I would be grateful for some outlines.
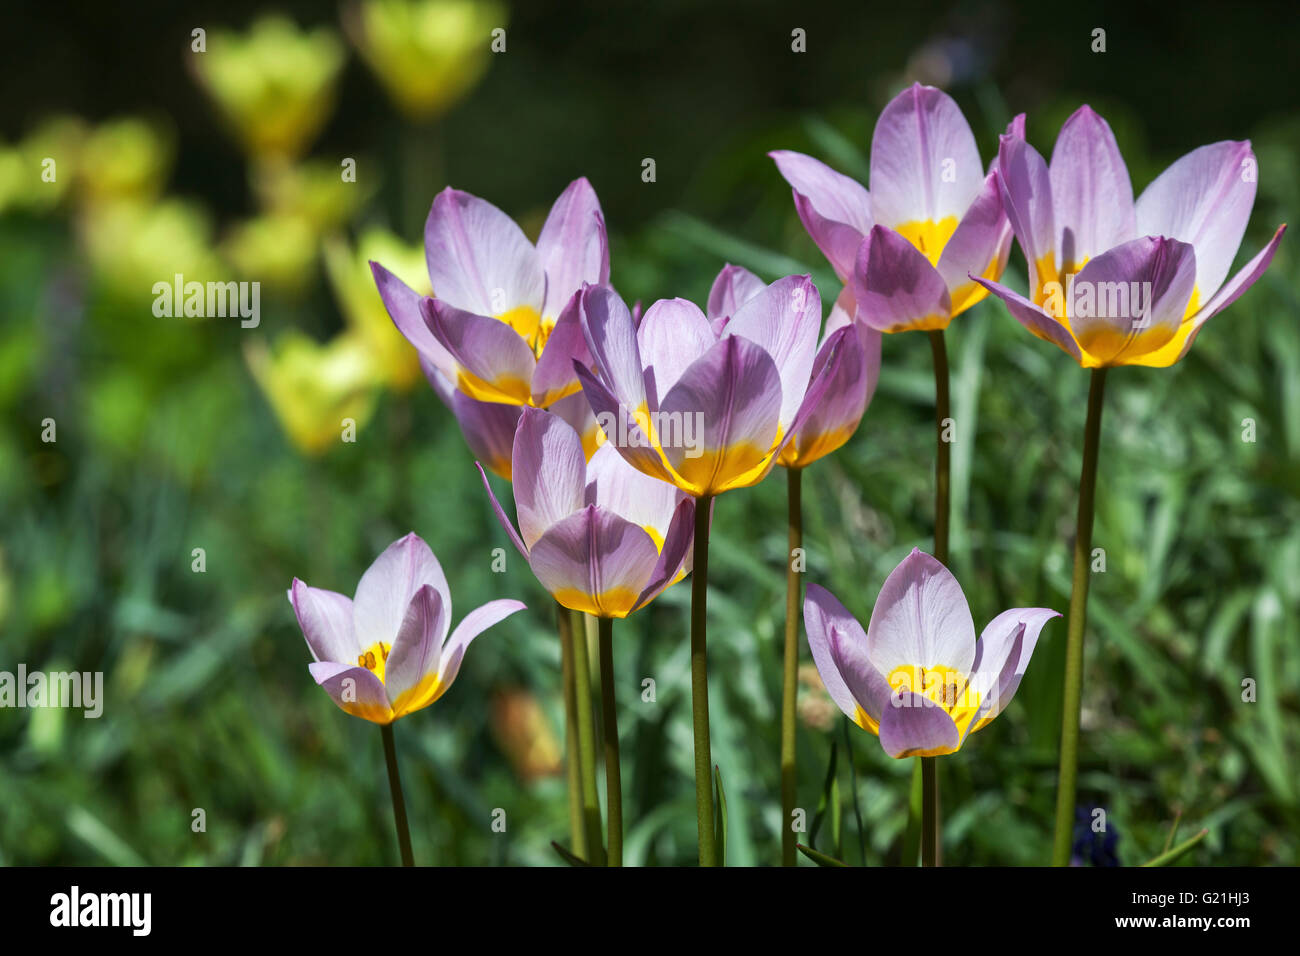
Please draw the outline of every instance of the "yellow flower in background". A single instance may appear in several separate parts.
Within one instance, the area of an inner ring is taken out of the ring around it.
[[[46,119],[13,148],[0,148],[0,212],[12,207],[41,212],[56,206],[68,193],[80,170],[82,149],[86,133],[84,121],[72,116],[58,115]]]
[[[491,701],[490,724],[493,735],[517,775],[524,781],[529,783],[540,778],[558,775],[563,767],[563,749],[540,703],[534,694],[524,689],[508,689],[494,694]]]
[[[133,200],[119,200],[88,208],[80,223],[83,244],[94,271],[112,294],[127,301],[152,302],[154,284],[180,274],[192,280],[205,281],[223,276],[225,271],[211,243],[212,228],[207,213],[201,206],[185,200],[171,198],[155,203],[145,203]]]
[[[351,40],[398,106],[413,120],[427,120],[446,110],[478,82],[486,69],[491,52],[492,30],[506,26],[507,12],[503,4],[473,0],[364,0],[346,11],[345,22]]]
[[[269,213],[293,216],[303,219],[319,232],[339,227],[351,220],[363,203],[373,195],[379,183],[377,164],[350,157],[364,170],[353,181],[342,178],[345,170],[339,162],[319,160],[307,160],[300,163],[273,160],[256,164],[250,172],[251,185],[261,208]]]
[[[122,199],[152,200],[160,194],[171,167],[174,151],[174,136],[171,130],[159,123],[136,117],[125,117],[105,122],[93,129],[86,138],[82,148],[79,174],[80,194],[87,202],[94,203]]]
[[[300,31],[293,22],[277,15],[259,19],[246,34],[215,30],[208,38],[206,52],[189,54],[197,78],[254,157],[293,157],[301,153],[320,130],[333,107],[335,83],[344,61],[344,49],[335,32],[325,27]]]
[[[269,214],[255,217],[233,226],[222,243],[221,252],[242,278],[262,283],[267,288],[292,295],[302,292],[314,273],[317,248],[317,235],[311,224],[301,217],[287,214]]]
[[[373,414],[376,396],[373,364],[365,343],[356,335],[344,333],[322,345],[296,329],[284,333],[271,348],[260,338],[245,345],[245,357],[254,378],[270,403],[285,432],[296,447],[306,454],[317,455],[342,442],[347,432],[361,429]]]
[[[332,237],[325,242],[325,264],[330,283],[344,317],[352,331],[362,338],[371,352],[378,372],[389,386],[402,390],[408,389],[421,378],[418,352],[410,348],[391,320],[375,285],[370,265],[371,260],[388,262],[396,274],[420,295],[432,295],[423,247],[419,244],[408,245],[386,230],[373,228],[362,234],[354,249],[340,236]]]

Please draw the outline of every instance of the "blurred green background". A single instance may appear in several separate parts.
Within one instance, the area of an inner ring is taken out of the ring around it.
[[[455,423],[423,381],[368,283],[363,259],[380,258],[413,283],[422,280],[421,227],[434,193],[449,183],[494,201],[535,236],[550,202],[573,177],[591,178],[611,232],[612,279],[629,301],[679,295],[701,302],[723,262],[739,262],[767,278],[811,270],[827,302],[838,291],[765,151],[799,148],[864,181],[871,126],[889,96],[914,78],[947,88],[960,102],[987,158],[1013,112],[1028,111],[1030,140],[1047,153],[1063,118],[1086,100],[1112,122],[1138,191],[1182,152],[1218,139],[1251,137],[1260,162],[1258,199],[1238,264],[1300,208],[1300,133],[1289,44],[1299,28],[1295,7],[1181,3],[1177,13],[1121,5],[1057,12],[996,2],[784,9],[775,3],[494,4],[350,2],[102,6],[5,8],[0,23],[0,445],[0,669],[104,671],[105,715],[93,721],[72,710],[0,710],[0,864],[384,864],[397,858],[378,730],[339,712],[307,675],[308,652],[283,594],[292,577],[348,593],[379,550],[411,529],[429,541],[447,569],[458,616],[492,597],[521,597],[531,606],[476,642],[451,693],[396,727],[418,863],[556,864],[549,842],[568,839],[553,606],[514,553],[504,576],[491,573],[492,548],[506,547]],[[1109,376],[1095,542],[1108,556],[1091,589],[1080,803],[1104,807],[1123,864],[1158,853],[1175,817],[1212,833],[1189,863],[1299,863],[1300,565],[1300,270],[1289,238],[1263,280],[1200,336],[1189,357],[1171,370],[1124,368]],[[1087,375],[987,300],[950,328],[955,417],[953,563],[979,627],[1008,605],[1066,606]],[[729,795],[728,863],[769,864],[779,859],[778,723],[785,489],[781,474],[717,502],[710,579],[713,751]],[[880,389],[855,439],[804,477],[809,580],[826,584],[865,621],[885,574],[932,530],[932,381],[925,337],[887,336]],[[1048,859],[1065,625],[1050,624],[1010,712],[942,764],[946,862],[1028,864]],[[685,587],[616,628],[628,863],[695,861]],[[815,845],[857,864],[898,862],[909,769],[853,727],[847,765],[843,719],[811,681],[800,699],[800,805],[817,812],[834,744],[837,787]],[[261,323],[154,317],[151,286],[174,275],[262,282]],[[1023,288],[1025,265],[1017,248],[1007,280]],[[338,440],[342,417],[358,421],[356,443]],[[488,51],[494,28],[506,29],[506,52]],[[191,832],[192,809],[206,810],[207,832]],[[1091,52],[1093,28],[1106,29],[1106,53]],[[806,30],[807,53],[791,52],[793,29]],[[507,811],[507,833],[491,831],[493,809]],[[343,159],[356,159],[356,182],[341,181]],[[654,704],[638,694],[644,677],[658,686]],[[1257,701],[1242,702],[1243,679],[1257,682]]]

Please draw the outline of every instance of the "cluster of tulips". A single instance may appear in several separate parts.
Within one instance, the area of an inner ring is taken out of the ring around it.
[[[860,424],[878,382],[883,333],[926,331],[934,355],[937,453],[933,553],[913,550],[885,580],[865,629],[828,590],[810,583],[802,600],[797,562],[790,562],[784,652],[781,763],[784,864],[796,861],[795,726],[799,621],[825,687],[838,707],[895,758],[916,758],[914,780],[922,795],[919,856],[929,866],[940,861],[936,758],[953,753],[1004,709],[1016,691],[1052,608],[1011,608],[994,617],[978,637],[962,587],[948,570],[948,373],[943,329],[991,291],[1030,332],[1058,346],[1091,372],[1067,642],[1054,863],[1067,862],[1073,821],[1092,514],[1105,374],[1116,365],[1170,366],[1186,354],[1203,325],[1239,297],[1268,267],[1285,227],[1240,272],[1227,278],[1253,206],[1257,171],[1249,142],[1221,142],[1197,148],[1172,164],[1136,200],[1109,125],[1086,105],[1065,121],[1048,163],[1025,139],[1023,114],[1010,123],[987,170],[957,104],[942,91],[917,84],[898,95],[880,115],[871,144],[869,189],[806,155],[781,151],[771,157],[791,187],[799,218],[844,285],[823,326],[821,298],[808,276],[786,276],[768,285],[741,267],[723,267],[703,308],[680,298],[629,307],[610,284],[606,225],[593,187],[579,178],[555,202],[534,246],[508,216],[482,199],[448,188],[434,199],[424,236],[433,297],[422,296],[375,262],[373,276],[393,322],[417,352],[424,374],[464,430],[500,524],[558,607],[570,750],[571,861],[621,863],[622,819],[612,642],[613,621],[635,612],[691,574],[691,672],[700,864],[719,864],[710,758],[706,643],[708,544],[714,496],[758,484],[778,465],[788,476],[791,551],[801,546],[801,470],[844,445]],[[289,596],[313,656],[311,674],[345,712],[382,725],[404,863],[412,861],[390,725],[438,699],[454,679],[472,638],[524,605],[499,599],[473,611],[450,633],[451,601],[444,573],[427,544],[412,534],[390,546],[360,579],[354,599],[294,581]],[[591,681],[581,614],[597,620],[607,800],[603,840],[596,784]],[[1014,236],[1029,263],[1028,297],[1000,284]],[[515,522],[491,490],[487,470],[513,484]]]

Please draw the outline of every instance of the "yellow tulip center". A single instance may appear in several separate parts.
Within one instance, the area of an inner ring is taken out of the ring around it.
[[[906,239],[920,252],[928,258],[931,264],[936,266],[944,249],[959,225],[956,216],[948,216],[936,222],[931,220],[913,220],[896,226],[894,230]]]
[[[367,650],[358,656],[357,664],[366,668],[374,673],[381,683],[384,681],[386,661],[392,647],[382,642],[375,642]]]
[[[516,333],[528,343],[536,358],[540,356],[555,325],[555,320],[541,316],[539,312],[530,306],[518,306],[494,317],[511,327]]]
[[[968,676],[954,669],[943,666],[927,667],[903,665],[894,669],[886,678],[893,692],[906,691],[921,695],[947,712],[957,726],[960,735],[964,735],[979,707],[981,695],[972,687]]]

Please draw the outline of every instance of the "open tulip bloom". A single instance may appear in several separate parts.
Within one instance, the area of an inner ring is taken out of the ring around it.
[[[552,206],[535,247],[505,213],[486,201],[450,187],[436,196],[425,227],[425,253],[435,299],[418,294],[379,263],[371,262],[374,279],[393,322],[419,354],[422,367],[440,396],[453,410],[475,455],[506,478],[509,455],[497,454],[517,423],[519,406],[556,407],[587,436],[588,453],[594,450],[596,434],[583,400],[573,400],[581,390],[572,363],[590,361],[577,313],[576,295],[585,283],[607,282],[609,272],[608,246],[603,215],[595,192],[584,177],[571,183]]]
[[[1249,142],[1224,141],[1197,148],[1171,164],[1134,202],[1128,171],[1108,123],[1085,104],[1065,122],[1057,138],[1050,165],[1018,134],[1003,136],[996,168],[1005,207],[1029,266],[1029,299],[984,277],[980,283],[1001,297],[1017,320],[1036,335],[1060,347],[1085,368],[1121,365],[1170,366],[1185,356],[1202,327],[1249,288],[1268,267],[1286,226],[1279,226],[1269,243],[1229,280],[1228,272],[1243,238],[1256,193],[1257,164]]]
[[[1047,608],[1016,608],[1002,612],[986,626],[977,643],[969,606],[955,577],[934,557],[914,549],[888,576],[877,599],[866,631],[828,590],[809,584],[803,612],[808,640],[818,672],[835,704],[860,727],[878,736],[883,749],[891,758],[922,757],[922,859],[926,865],[936,865],[939,857],[938,788],[934,757],[957,752],[969,735],[990,723],[1009,704],[1027,667],[1044,624],[1060,614]]]
[[[650,602],[689,570],[695,501],[671,485],[646,476],[628,464],[608,442],[586,462],[578,434],[562,418],[531,407],[522,411],[513,446],[514,494],[520,531],[511,523],[479,468],[498,518],[540,582],[562,606],[603,618],[622,618]]]
[[[708,509],[680,490],[636,470],[607,442],[587,462],[579,435],[563,419],[545,411],[525,407],[521,413],[512,451],[513,487],[519,532],[506,516],[480,464],[480,474],[498,519],[537,577],[561,606],[598,617],[598,628],[608,816],[607,864],[618,867],[622,859],[622,808],[611,623],[646,605],[690,570],[696,507]],[[591,859],[599,862],[599,813],[590,754],[580,754],[589,829],[586,839]],[[588,694],[585,647],[575,657],[577,704]],[[579,718],[578,732],[586,733],[590,719]]]
[[[1057,345],[1082,366],[1091,369],[1075,540],[1073,584],[1067,632],[1063,721],[1053,860],[1057,866],[1068,863],[1076,789],[1083,654],[1097,468],[1106,370],[1117,365],[1171,366],[1186,354],[1205,323],[1236,300],[1268,267],[1286,226],[1279,227],[1268,244],[1231,279],[1226,278],[1245,231],[1256,192],[1257,166],[1249,142],[1220,142],[1197,148],[1172,164],[1134,201],[1127,169],[1108,124],[1085,104],[1064,123],[1055,144],[1050,165],[1019,134],[1002,136],[996,172],[1008,217],[1029,266],[1029,298],[985,278],[977,281],[1001,297],[1017,320],[1037,336]]]
[[[355,598],[293,580],[288,596],[315,662],[308,666],[314,679],[344,712],[384,726],[435,702],[453,683],[470,642],[487,628],[525,607],[517,600],[494,600],[470,612],[450,634],[451,600],[447,582],[437,558],[422,539],[412,533],[390,545],[367,570],[358,583]]]
[[[452,603],[444,572],[429,546],[413,532],[390,545],[363,574],[353,599],[333,591],[311,587],[295,577],[287,594],[314,660],[308,667],[314,679],[343,711],[381,726],[402,864],[414,865],[392,729],[392,722],[436,702],[455,680],[468,645],[487,628],[525,607],[519,600],[493,600],[469,613],[448,637]]]
[[[947,569],[931,556],[915,549],[888,576],[877,599],[866,631],[828,590],[810,583],[804,608],[808,641],[820,676],[834,702],[855,724],[878,736],[882,747],[890,757],[939,756],[957,752],[970,734],[984,727],[1006,708],[1019,685],[1045,623],[1061,614],[1046,608],[1012,608],[994,617],[976,641],[972,615],[959,583]]]

